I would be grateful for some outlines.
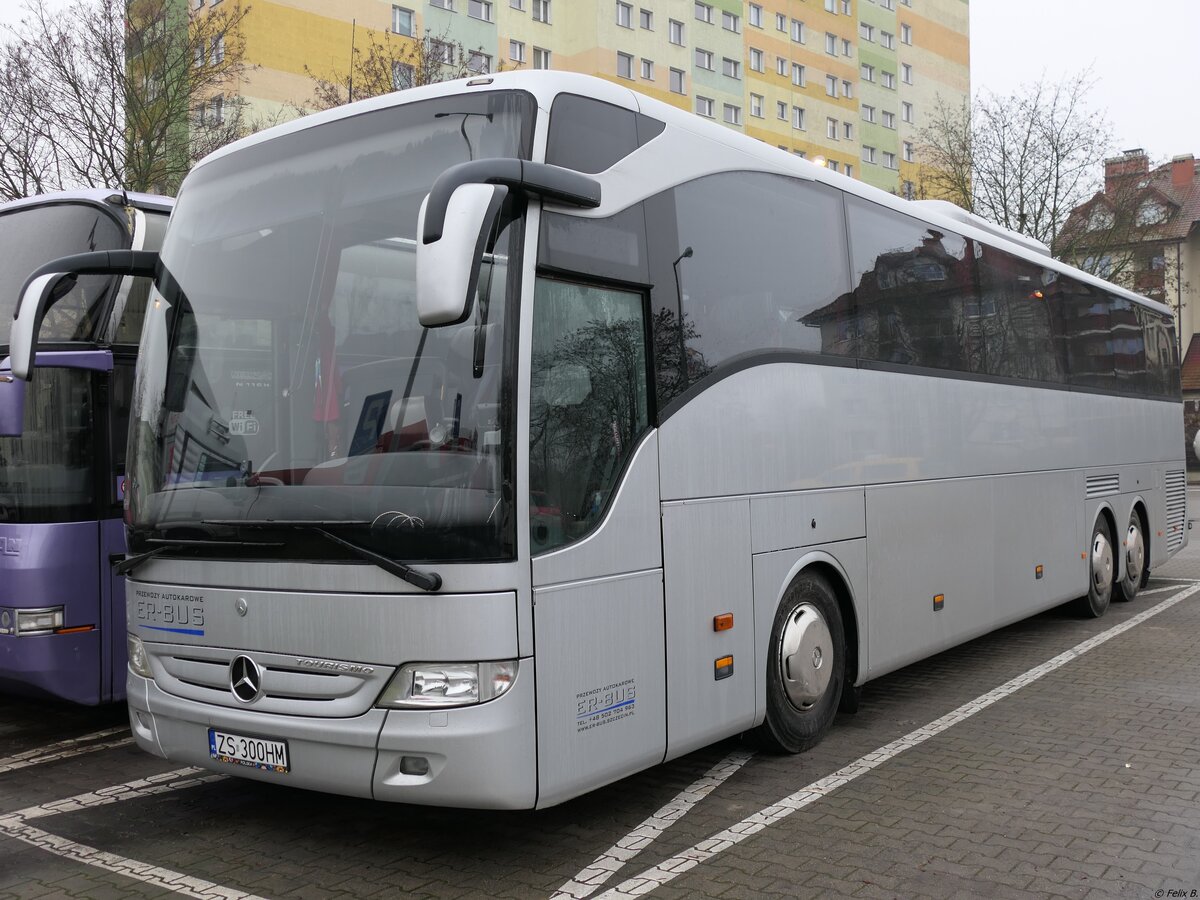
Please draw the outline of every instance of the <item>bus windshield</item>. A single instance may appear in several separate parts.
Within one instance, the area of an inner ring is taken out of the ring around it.
[[[281,136],[205,164],[186,181],[162,251],[163,270],[150,303],[134,395],[129,498],[132,550],[151,538],[204,538],[278,544],[284,558],[341,557],[345,551],[316,532],[318,528],[392,558],[419,561],[508,559],[515,555],[512,368],[515,296],[522,218],[509,209],[489,242],[477,293],[467,320],[459,326],[422,329],[414,297],[417,210],[436,177],[451,165],[483,157],[529,157],[535,109],[532,97],[520,92],[484,92],[378,110]]]
[[[0,269],[0,326],[0,344],[7,344],[9,327],[17,305],[19,293],[30,273],[48,261],[76,253],[127,248],[130,240],[128,228],[122,228],[115,214],[92,204],[60,202],[36,206],[23,206],[7,212],[0,209],[0,245],[4,250],[4,260]],[[41,342],[87,341],[95,338],[110,286],[117,280],[109,276],[81,276],[74,288],[48,311],[39,334]]]

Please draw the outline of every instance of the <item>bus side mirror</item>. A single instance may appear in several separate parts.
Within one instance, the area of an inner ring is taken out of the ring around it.
[[[477,285],[487,241],[497,222],[508,188],[500,185],[472,183],[458,186],[450,196],[441,233],[435,240],[425,243],[425,222],[430,196],[423,201],[418,218],[416,272],[418,318],[422,326],[433,327],[460,323],[467,318]]]
[[[24,382],[14,378],[10,373],[0,371],[0,437],[20,437],[23,432],[23,417],[25,401],[26,386]]]
[[[50,306],[69,292],[77,280],[73,273],[53,272],[34,277],[26,286],[20,298],[19,311],[12,325],[10,341],[10,363],[13,376],[22,381],[30,381],[36,353],[37,338],[44,316]]]

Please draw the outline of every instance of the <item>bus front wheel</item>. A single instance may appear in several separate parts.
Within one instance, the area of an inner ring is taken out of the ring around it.
[[[760,745],[775,752],[798,753],[815,746],[829,729],[838,709],[844,685],[846,653],[842,617],[835,593],[825,577],[807,570],[798,575],[784,594],[773,623],[766,673],[766,720],[756,731],[755,738]]]
[[[1078,599],[1076,608],[1083,617],[1100,618],[1107,610],[1113,594],[1116,560],[1111,533],[1107,521],[1103,516],[1099,516],[1096,521],[1089,546],[1088,561],[1089,581],[1087,594]]]

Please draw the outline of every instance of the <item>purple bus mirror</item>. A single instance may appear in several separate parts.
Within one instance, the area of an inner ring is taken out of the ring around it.
[[[10,372],[0,370],[0,437],[19,437],[22,433],[25,401],[26,383],[13,377]]]

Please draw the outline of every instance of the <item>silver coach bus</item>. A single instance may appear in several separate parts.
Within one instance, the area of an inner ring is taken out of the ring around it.
[[[209,156],[185,180],[159,261],[118,261],[156,274],[134,396],[128,512],[129,716],[138,745],[159,756],[247,777],[380,800],[497,808],[545,807],[741,731],[782,752],[810,748],[869,679],[1075,597],[1084,615],[1102,615],[1113,597],[1128,600],[1187,538],[1179,368],[1168,309],[1050,259],[1044,248],[941,204],[908,203],[606,81],[561,73],[524,71],[430,86],[351,105],[269,130]]]

